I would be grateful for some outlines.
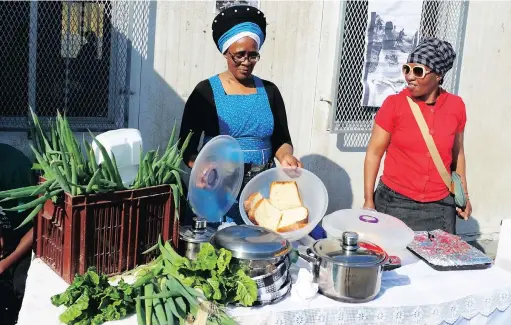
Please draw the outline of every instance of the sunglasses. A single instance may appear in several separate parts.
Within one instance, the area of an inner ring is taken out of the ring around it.
[[[412,68],[409,64],[404,64],[402,68],[403,74],[407,76],[410,72],[414,75],[413,76],[419,79],[422,79],[426,77],[426,76],[433,71],[430,71],[426,70],[426,67],[421,65],[417,65]]]
[[[260,54],[258,52],[254,51],[250,52],[245,51],[235,52],[234,54],[229,52],[229,54],[233,60],[236,64],[240,64],[244,62],[247,58],[250,63],[254,63],[258,62],[260,58]]]

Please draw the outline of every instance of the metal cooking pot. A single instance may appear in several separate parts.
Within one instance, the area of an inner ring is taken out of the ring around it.
[[[311,247],[304,250],[299,250],[299,256],[311,263],[314,281],[318,283],[319,292],[328,297],[342,302],[357,303],[370,301],[380,292],[382,272],[400,267],[401,263],[399,257],[390,257],[379,247],[371,243],[358,241],[358,234],[354,232],[343,232],[342,241],[338,239],[322,239],[315,242]]]
[[[246,225],[237,225],[224,228],[216,232],[212,237],[210,241],[213,246],[217,249],[223,248],[232,252],[232,262],[244,268],[245,272],[251,277],[254,277],[271,273],[283,259],[287,256],[291,249],[291,243],[277,233],[258,226]]]
[[[195,260],[203,244],[209,242],[211,238],[215,231],[213,228],[207,227],[207,220],[196,216],[193,220],[193,225],[181,227],[180,232],[180,242],[178,248],[178,253],[182,256],[186,257],[191,260]]]

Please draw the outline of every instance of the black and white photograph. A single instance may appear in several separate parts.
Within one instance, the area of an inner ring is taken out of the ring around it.
[[[260,9],[260,1],[258,0],[215,0],[214,3],[214,10],[215,14],[217,14],[223,10],[232,6],[237,5],[249,5],[256,8]]]
[[[400,92],[405,86],[405,82],[401,67],[405,63],[410,52],[416,47],[419,37],[418,33],[420,25],[423,0],[417,0],[410,1],[396,0],[376,1],[369,1],[368,16],[368,26],[366,36],[366,59],[364,64],[363,81],[364,90],[362,101],[362,106],[379,107],[387,96]]]

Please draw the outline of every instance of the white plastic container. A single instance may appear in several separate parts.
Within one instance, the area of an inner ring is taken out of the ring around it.
[[[309,210],[309,221],[308,225],[296,231],[279,233],[285,238],[291,242],[299,240],[308,235],[318,224],[322,219],[326,212],[328,205],[328,194],[326,188],[321,180],[311,172],[300,168],[295,169],[285,168],[272,168],[254,177],[245,187],[240,195],[239,204],[239,210],[245,223],[249,225],[253,225],[245,212],[243,204],[252,193],[259,192],[265,197],[269,199],[269,192],[271,183],[275,181],[296,181],[304,206]]]
[[[341,239],[343,231],[353,231],[358,233],[359,238],[373,243],[379,246],[389,254],[400,256],[406,251],[406,247],[414,240],[414,232],[403,222],[395,217],[372,210],[362,209],[343,209],[332,213],[324,217],[322,224],[328,238],[332,238]]]
[[[137,129],[132,129],[125,128],[105,132],[96,136],[96,138],[105,148],[111,157],[114,153],[118,169],[123,183],[126,187],[132,184],[135,179],[138,172],[140,157],[143,147],[143,143],[140,131]],[[102,154],[94,141],[93,140],[92,145],[97,163],[100,164],[103,160]]]

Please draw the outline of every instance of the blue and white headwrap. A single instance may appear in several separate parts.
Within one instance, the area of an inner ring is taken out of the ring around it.
[[[231,29],[221,36],[217,44],[222,53],[225,53],[232,44],[245,37],[249,37],[253,39],[257,43],[258,51],[265,41],[265,37],[261,29],[257,24],[250,22],[245,22],[234,26]]]
[[[245,5],[239,5],[227,8],[218,14],[215,18],[212,25],[213,34],[213,38],[220,52],[225,53],[230,46],[239,40],[245,37],[251,37],[257,44],[259,50],[265,41],[266,31],[266,19],[263,13],[256,8]]]

